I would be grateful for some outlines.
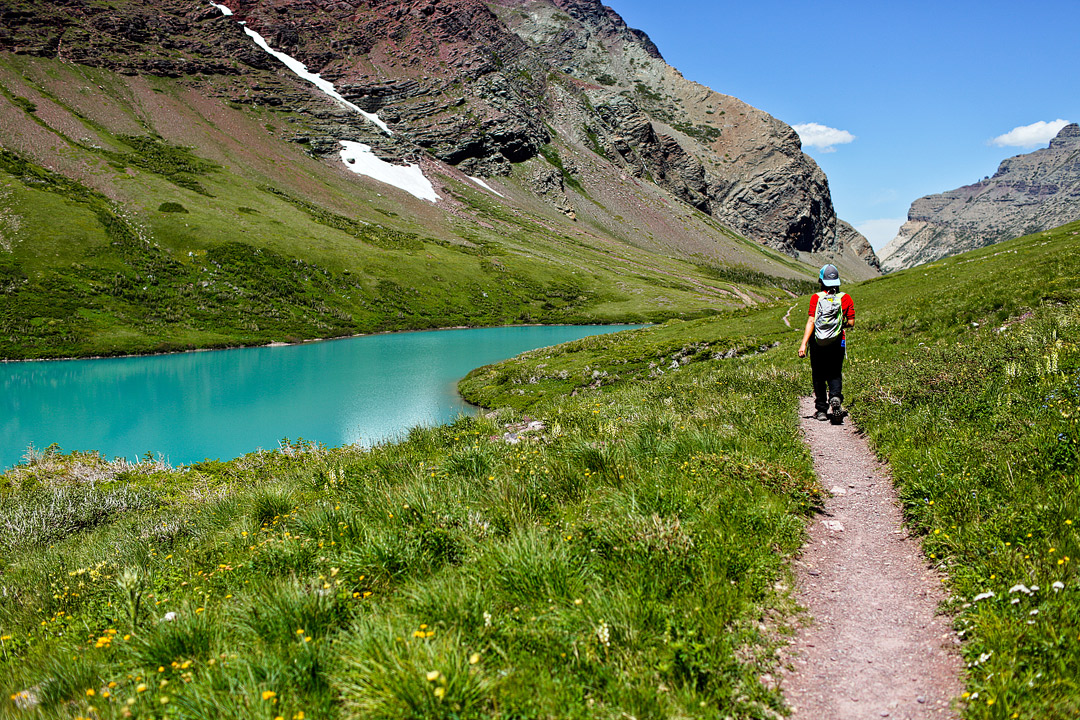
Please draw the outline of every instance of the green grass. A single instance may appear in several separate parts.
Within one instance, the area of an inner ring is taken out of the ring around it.
[[[969,718],[1066,718],[1080,713],[1080,635],[1080,589],[1076,569],[1080,551],[1080,426],[1080,257],[1077,240],[1080,222],[1060,229],[1000,244],[866,283],[855,290],[862,307],[850,377],[853,415],[892,467],[910,522],[925,534],[924,551],[946,575],[968,666]]]
[[[781,700],[755,678],[774,640],[755,620],[776,604],[772,585],[783,577],[783,557],[801,544],[803,517],[817,490],[795,430],[795,378],[760,358],[688,365],[671,380],[604,388],[576,398],[555,398],[545,406],[546,428],[513,445],[504,441],[505,423],[520,417],[464,418],[447,427],[413,430],[404,442],[369,450],[288,445],[279,451],[174,470],[153,464],[113,466],[91,455],[63,456],[54,449],[6,475],[5,515],[57,528],[79,527],[75,535],[14,533],[4,538],[4,578],[13,598],[0,609],[0,670],[5,698],[31,688],[45,716],[96,715],[255,717],[448,717],[739,716],[762,717]],[[96,497],[123,492],[136,494],[140,507],[86,517]],[[712,398],[734,387],[739,392],[721,410]],[[63,493],[79,495],[82,504],[52,502]],[[96,478],[92,491],[78,478]]]
[[[173,469],[147,459],[136,466],[48,449],[3,476],[5,602],[0,608],[0,698],[30,691],[45,717],[85,714],[154,717],[625,717],[769,717],[783,707],[778,693],[759,683],[792,610],[780,584],[819,491],[797,429],[796,397],[808,389],[807,366],[794,358],[800,333],[781,324],[786,304],[576,341],[475,371],[461,386],[468,397],[506,409],[439,428],[412,430],[402,442],[366,450],[285,443],[279,451]],[[945,577],[969,669],[965,718],[1074,717],[1078,708],[1077,534],[1080,390],[1077,224],[851,287],[859,320],[850,338],[847,390],[853,417],[894,469],[908,521]],[[1009,284],[1017,266],[1025,267],[1025,284]],[[536,417],[545,428],[521,432]]]
[[[141,162],[162,177],[162,189],[199,172],[202,192],[186,192],[180,201],[155,202],[157,213],[134,215],[83,184],[49,171],[5,150],[0,152],[0,173],[11,177],[12,208],[22,220],[13,251],[0,254],[0,357],[15,358],[122,354],[263,343],[379,331],[522,323],[643,322],[714,314],[736,301],[705,287],[719,271],[669,258],[659,258],[628,247],[620,254],[604,253],[557,236],[535,221],[510,214],[499,220],[519,229],[501,241],[448,242],[337,213],[269,186],[245,188],[221,180],[209,165],[151,139],[139,145],[150,159]],[[789,281],[758,272],[740,272],[737,281],[767,297],[779,297]],[[297,233],[311,237],[303,250],[295,244]],[[237,212],[220,210],[226,196]],[[169,176],[168,167],[184,168]]]
[[[744,303],[737,295],[715,287],[716,274],[693,258],[656,254],[618,242],[602,226],[581,230],[568,219],[527,209],[447,177],[440,181],[452,199],[433,208],[400,204],[395,195],[343,178],[327,163],[267,131],[267,126],[305,128],[302,115],[216,100],[225,86],[206,80],[207,105],[191,102],[192,87],[167,78],[153,78],[153,89],[177,117],[170,127],[156,128],[125,79],[110,72],[22,56],[0,57],[0,102],[10,103],[25,127],[9,129],[13,136],[46,137],[29,156],[6,147],[0,154],[0,181],[5,193],[0,244],[0,358],[15,359],[140,353],[255,344],[383,331],[524,323],[637,322],[709,316]],[[786,280],[772,275],[808,274],[809,269],[746,244],[733,249],[757,270],[736,282],[760,298],[781,298]],[[703,215],[696,220],[723,252],[739,240]],[[552,143],[543,154],[581,194],[588,190],[566,168]],[[95,86],[110,99],[106,105],[88,101],[79,88]],[[507,183],[525,185],[527,169],[519,167]],[[181,126],[189,129],[180,140],[164,137]],[[51,112],[25,112],[32,100]],[[242,148],[228,138],[248,136]]]

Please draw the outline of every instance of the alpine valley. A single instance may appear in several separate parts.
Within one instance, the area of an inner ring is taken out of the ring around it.
[[[825,174],[803,152],[793,129],[756,108],[685,79],[646,36],[596,0],[231,0],[221,4],[192,0],[0,0],[0,358],[26,358],[152,352],[460,325],[649,321],[698,317],[769,301],[808,289],[814,263],[834,261],[849,280],[875,277],[878,262],[865,239],[835,215]]]

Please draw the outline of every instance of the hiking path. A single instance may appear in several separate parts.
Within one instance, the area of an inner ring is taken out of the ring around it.
[[[916,538],[906,533],[896,493],[886,467],[876,460],[867,443],[847,420],[841,425],[814,420],[813,398],[803,398],[800,407],[801,425],[819,480],[831,494],[809,529],[809,539],[796,563],[796,601],[808,611],[809,623],[800,626],[783,659],[789,669],[782,673],[781,687],[796,720],[850,720],[886,717],[904,720],[956,718],[951,702],[961,694],[961,661],[949,617],[937,614],[937,606],[944,598],[940,576],[927,565]]]

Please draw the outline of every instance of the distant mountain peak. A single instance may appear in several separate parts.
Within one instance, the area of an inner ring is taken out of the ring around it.
[[[1064,127],[1050,142],[1050,148],[1055,148],[1067,145],[1080,143],[1080,124],[1072,123]]]
[[[1003,160],[994,175],[977,183],[939,194],[926,196],[915,201],[910,208],[907,221],[896,236],[878,253],[883,271],[888,271],[906,268],[1005,240],[1057,227],[1080,218],[1080,124],[1065,125],[1047,147]]]

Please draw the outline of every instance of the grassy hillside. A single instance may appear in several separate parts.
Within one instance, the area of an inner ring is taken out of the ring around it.
[[[801,544],[803,523],[820,492],[797,432],[796,396],[808,389],[808,366],[794,357],[800,334],[782,324],[787,303],[571,343],[477,371],[462,385],[468,396],[508,408],[488,417],[410,433],[406,441],[365,451],[292,445],[228,462],[173,469],[148,461],[135,466],[49,450],[2,477],[4,603],[0,608],[0,675],[6,712],[34,703],[45,716],[156,717],[767,717],[782,706],[778,694],[760,682],[790,609],[782,591],[785,561]],[[1080,711],[1077,560],[1080,336],[1080,223],[848,288],[859,310],[846,376],[852,416],[894,468],[910,523],[946,577],[969,665],[965,718],[1065,718]]]
[[[611,196],[608,188],[570,184],[582,218],[577,223],[533,193],[528,176],[551,165],[543,156],[517,166],[512,176],[490,180],[504,197],[484,191],[457,170],[431,163],[427,171],[444,197],[436,205],[351,173],[336,158],[320,159],[289,139],[303,130],[303,120],[285,108],[240,104],[227,99],[260,78],[135,78],[63,63],[0,53],[0,358],[99,355],[262,343],[390,330],[518,323],[614,322],[690,318],[785,296],[811,270],[789,258],[738,237],[698,211],[676,206],[654,185],[629,180]],[[559,159],[556,140],[547,155]]]

